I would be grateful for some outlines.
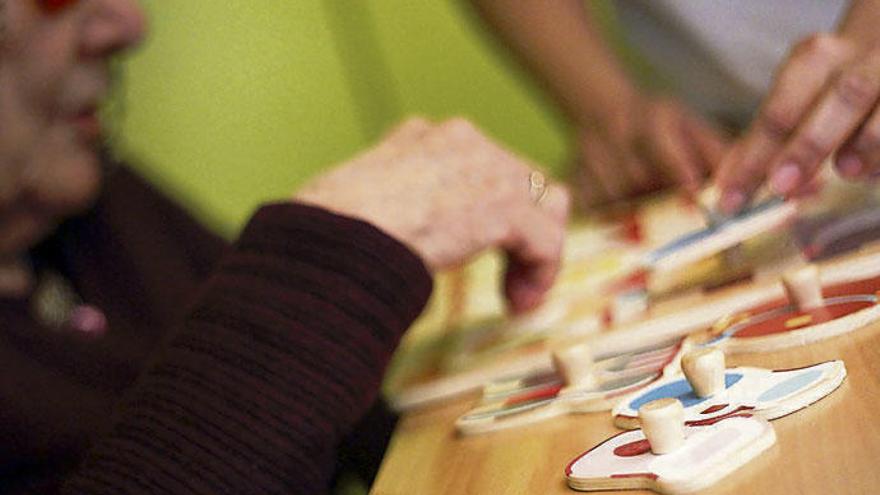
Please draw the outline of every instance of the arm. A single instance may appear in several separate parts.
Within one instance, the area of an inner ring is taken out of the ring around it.
[[[404,330],[420,312],[431,290],[429,271],[454,266],[490,247],[504,248],[509,257],[506,289],[513,309],[527,309],[537,304],[551,285],[559,265],[569,198],[563,189],[549,182],[540,192],[529,188],[535,169],[489,140],[464,120],[456,119],[438,126],[419,120],[411,121],[374,148],[320,177],[296,196],[301,203],[271,205],[260,210],[206,282],[183,325],[123,401],[111,433],[97,442],[79,471],[69,479],[61,493],[324,493],[336,460],[336,448],[375,400],[385,367]]]
[[[581,165],[576,169],[580,194],[586,206],[607,202],[650,191],[674,183],[682,185],[687,192],[696,192],[704,176],[719,160],[725,146],[725,137],[675,99],[643,94],[631,80],[602,36],[597,21],[580,0],[506,2],[502,0],[471,0],[484,20],[513,50],[546,86],[578,129],[576,152]]]
[[[606,120],[621,108],[629,107],[639,96],[639,92],[603,38],[596,21],[581,0],[562,0],[556,1],[526,0],[513,3],[505,0],[471,0],[474,6],[484,20],[546,85],[571,120],[579,125],[591,125]]]
[[[795,46],[776,74],[773,85],[762,104],[757,116],[744,136],[724,159],[716,177],[721,196],[719,206],[722,211],[732,214],[744,206],[757,188],[767,179],[772,190],[780,195],[794,195],[807,186],[822,164],[832,153],[837,152],[835,164],[840,174],[848,178],[868,178],[880,171],[880,156],[876,151],[880,145],[880,115],[876,112],[880,86],[880,32],[876,28],[880,15],[880,0],[862,0],[853,2],[837,33],[813,35]]]
[[[880,1],[874,0],[853,0],[847,13],[840,25],[839,32],[842,36],[853,40],[857,40],[861,43],[867,45],[877,42],[879,34],[876,27],[880,24]]]
[[[129,493],[277,493],[283,489],[291,493],[324,493],[338,444],[375,399],[384,368],[403,331],[419,313],[430,291],[430,279],[421,261],[406,248],[368,224],[302,205],[273,205],[259,211],[209,281],[181,330],[120,407],[120,419],[110,435],[97,444],[76,476],[68,482],[63,493],[120,493],[125,486]]]

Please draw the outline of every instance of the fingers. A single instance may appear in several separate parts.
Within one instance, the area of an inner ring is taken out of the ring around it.
[[[611,122],[608,131],[607,141],[614,159],[614,167],[609,167],[622,181],[624,190],[623,195],[632,196],[652,190],[658,181],[650,164],[641,153],[640,145],[640,133],[643,127],[642,123],[634,120],[640,119],[641,115],[637,114],[630,119],[631,124],[627,127],[620,121]]]
[[[603,130],[589,130],[584,132],[579,142],[581,155],[584,159],[583,169],[580,173],[587,205],[594,205],[652,191],[670,183],[679,185],[691,193],[697,192],[705,177],[720,160],[727,146],[723,135],[688,111],[682,104],[674,100],[661,98],[652,100],[636,116],[637,121]]]
[[[633,146],[620,137],[614,138],[606,137],[595,131],[586,131],[579,142],[580,160],[578,174],[579,191],[585,206],[589,207],[619,200],[652,190],[658,181],[648,164],[637,154]]]
[[[583,161],[587,159],[582,154],[580,160],[575,163],[572,172],[572,177],[570,181],[573,184],[575,192],[574,196],[577,207],[582,211],[587,211],[591,208],[601,204],[606,201],[606,196],[597,180],[588,166]]]
[[[880,111],[877,107],[877,95],[874,93],[873,109],[856,130],[839,149],[835,161],[835,167],[841,176],[848,179],[861,179],[876,178],[880,172]],[[871,84],[876,84],[875,78],[880,74],[880,63],[878,54],[876,50],[866,57],[863,67],[857,69],[869,74],[866,78],[867,84],[872,90],[877,91]]]
[[[730,146],[729,140],[726,134],[715,129],[702,120],[691,115],[686,115],[684,118],[685,135],[691,139],[694,147],[699,155],[704,175],[710,175],[720,164],[725,154],[728,150]]]
[[[734,152],[729,152],[722,161],[716,180],[721,193],[720,208],[726,213],[731,214],[739,210],[762,182],[766,179],[769,171],[773,168],[774,186],[787,191],[795,189],[797,184],[804,180],[807,168],[812,166],[812,159],[827,148],[828,142],[826,138],[816,141],[815,136],[817,121],[811,122],[810,134],[797,134],[798,140],[792,144],[792,138],[802,122],[807,118],[826,85],[843,60],[850,55],[850,48],[831,36],[817,35],[799,44],[777,75],[773,86],[761,107],[757,117]],[[788,158],[796,159],[790,154],[802,153],[798,160],[809,161],[809,165],[787,161],[771,167],[774,157],[778,156],[790,143]],[[835,89],[833,98],[841,101],[840,89]],[[827,119],[827,113],[822,113],[819,117]],[[827,108],[823,107],[822,112],[827,112]],[[852,96],[845,95],[844,100]]]
[[[511,210],[512,229],[502,245],[508,256],[508,263],[504,282],[505,295],[513,312],[518,313],[532,309],[541,303],[546,293],[552,286],[560,266],[570,201],[568,193],[560,186],[551,186],[543,200],[538,204],[527,202]]]
[[[626,196],[633,196],[653,190],[658,181],[647,162],[636,153],[628,147],[619,147],[617,164],[619,164],[618,173],[624,176],[626,183]]]
[[[880,173],[880,113],[875,109],[873,113],[853,136],[839,149],[835,161],[835,166],[839,174],[844,178],[853,180],[860,179],[877,178]]]
[[[796,131],[772,165],[770,184],[775,192],[786,195],[793,193],[811,179],[824,160],[839,147],[857,130],[875,105],[880,92],[880,53],[874,52],[854,66],[843,71],[826,89],[813,109]]]
[[[589,131],[584,134],[580,142],[583,161],[580,165],[584,170],[586,204],[591,206],[624,197],[626,190],[623,177],[616,165],[615,154],[610,145],[596,132]]]
[[[687,192],[694,193],[700,188],[704,174],[704,167],[702,157],[694,147],[686,132],[683,110],[679,106],[664,102],[656,106],[655,110],[650,117],[648,140],[651,152],[670,175],[674,182],[682,186]]]

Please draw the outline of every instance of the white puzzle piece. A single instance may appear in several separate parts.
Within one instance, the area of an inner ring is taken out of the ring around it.
[[[622,399],[612,412],[616,426],[627,429],[638,428],[638,409],[644,404],[662,398],[675,398],[681,401],[685,409],[685,423],[690,424],[699,424],[719,418],[744,412],[770,420],[784,416],[806,407],[828,395],[840,386],[847,373],[843,361],[835,360],[798,369],[786,370],[771,370],[750,367],[728,368],[725,374],[726,390],[713,396],[704,398],[697,396],[683,374],[670,375]]]
[[[790,221],[797,214],[798,208],[797,202],[793,200],[785,201],[779,197],[774,197],[753,206],[734,216],[681,237],[648,253],[643,262],[644,266],[654,271],[664,271],[676,269],[716,254],[758,235],[778,227]]]
[[[776,440],[775,432],[767,421],[747,415],[738,415],[709,422],[703,426],[686,426],[684,443],[673,452],[661,455],[653,454],[641,429],[620,433],[574,459],[567,467],[565,473],[569,486],[575,490],[586,491],[648,489],[663,493],[674,494],[692,493],[712,485],[747,463],[772,446]]]

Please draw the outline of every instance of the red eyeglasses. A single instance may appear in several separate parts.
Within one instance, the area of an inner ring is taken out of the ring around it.
[[[44,13],[53,14],[62,11],[79,3],[80,0],[36,0],[37,5]]]

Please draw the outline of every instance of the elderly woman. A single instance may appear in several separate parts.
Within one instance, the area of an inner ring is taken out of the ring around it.
[[[416,119],[405,124],[372,149],[318,179],[292,199],[261,207],[231,247],[195,223],[188,215],[122,165],[111,162],[96,152],[101,132],[95,110],[108,90],[108,58],[137,43],[144,34],[144,19],[135,0],[7,0],[2,13],[3,31],[0,47],[0,382],[0,493],[322,493],[328,488],[338,453],[377,398],[382,373],[403,332],[423,308],[431,290],[431,271],[459,263],[486,247],[502,247],[510,255],[504,290],[515,312],[537,305],[557,271],[568,201],[563,189],[543,183],[529,165],[492,143],[463,120],[436,125]]]

